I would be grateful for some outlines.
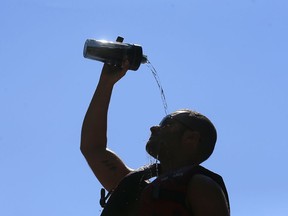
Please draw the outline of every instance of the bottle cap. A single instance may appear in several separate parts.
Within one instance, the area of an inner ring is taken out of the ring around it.
[[[148,58],[147,55],[143,55],[142,58],[141,63],[143,64],[148,62]]]

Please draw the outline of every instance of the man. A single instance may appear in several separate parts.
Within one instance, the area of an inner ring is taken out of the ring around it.
[[[104,64],[98,84],[84,119],[82,128],[81,141],[81,151],[85,157],[90,167],[104,188],[112,194],[101,215],[107,215],[112,216],[117,215],[150,216],[154,215],[177,216],[191,215],[196,216],[226,216],[230,215],[228,196],[224,183],[220,176],[198,165],[205,160],[212,154],[216,140],[216,131],[212,123],[204,116],[198,113],[188,110],[179,110],[165,117],[159,125],[151,127],[151,136],[146,145],[146,151],[152,156],[160,161],[159,166],[158,164],[137,170],[133,170],[127,167],[115,153],[107,148],[107,115],[111,96],[114,85],[125,75],[129,67],[129,62],[125,60],[121,68]],[[156,178],[151,184],[148,179],[156,175]],[[103,197],[102,201],[103,207],[106,201]]]

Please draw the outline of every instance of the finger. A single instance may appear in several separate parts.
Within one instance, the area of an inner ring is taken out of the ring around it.
[[[129,61],[127,59],[123,61],[122,64],[122,69],[124,70],[128,70],[130,65]]]

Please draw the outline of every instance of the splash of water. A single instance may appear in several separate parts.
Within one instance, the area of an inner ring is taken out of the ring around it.
[[[168,115],[168,107],[164,91],[161,83],[160,80],[159,76],[156,70],[149,60],[147,58],[146,60],[146,64],[147,66],[151,71],[155,80],[160,91],[160,93],[165,114]],[[159,176],[159,166],[160,162],[159,161],[158,154],[156,158],[149,156],[150,162],[149,164],[151,165],[155,164],[156,168],[156,177],[151,178],[154,179]]]
[[[156,70],[149,60],[147,58],[147,60],[146,64],[151,71],[157,84],[160,91],[162,101],[164,109],[166,116],[168,113],[168,107],[164,91],[160,81],[160,79]]]
[[[159,160],[159,156],[157,153],[156,162],[156,175],[158,178],[159,174],[159,162],[160,164]]]

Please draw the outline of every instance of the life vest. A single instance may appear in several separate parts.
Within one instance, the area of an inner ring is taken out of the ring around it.
[[[187,207],[186,203],[186,197],[189,182],[194,174],[202,174],[211,178],[221,187],[225,195],[227,201],[229,206],[229,201],[227,191],[224,183],[221,176],[208,170],[201,166],[190,166],[176,171],[158,178],[156,179],[143,190],[141,197],[139,212],[138,216],[191,216],[192,214]]]
[[[157,173],[160,169],[159,165],[155,164],[131,173],[124,178],[119,184],[115,190],[113,190],[100,216],[177,216],[182,216],[191,215],[186,206],[185,201],[188,184],[193,175],[198,174],[202,174],[208,176],[220,185],[226,197],[228,204],[229,204],[228,196],[226,188],[221,176],[208,170],[201,166],[192,166],[177,170],[177,171],[161,177],[156,178],[152,183],[148,182],[147,180],[157,175]],[[100,201],[104,207],[103,197]]]
[[[123,179],[115,189],[111,192],[111,196],[106,198],[102,191],[100,202],[101,206],[105,208],[103,210],[100,216],[137,216],[139,209],[139,202],[141,194],[144,188],[150,184],[147,180],[157,175],[158,169],[159,164],[154,164],[152,165],[143,167],[136,171],[132,172],[123,178]],[[109,198],[106,204],[105,199]]]

